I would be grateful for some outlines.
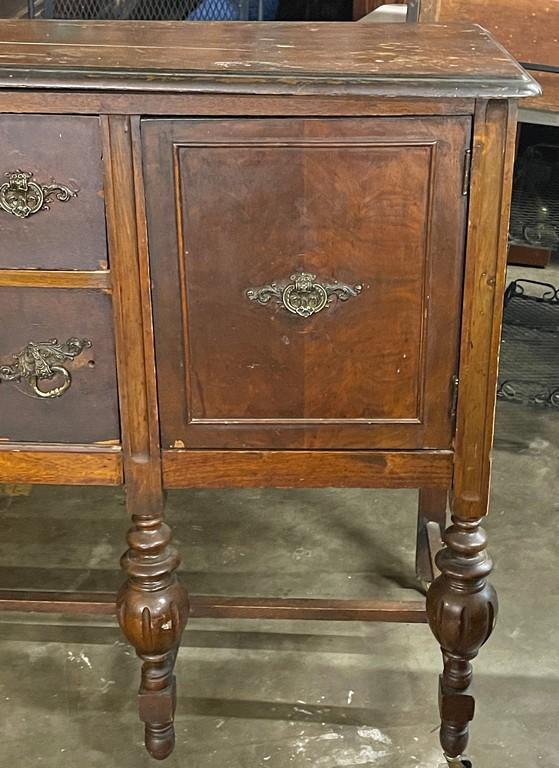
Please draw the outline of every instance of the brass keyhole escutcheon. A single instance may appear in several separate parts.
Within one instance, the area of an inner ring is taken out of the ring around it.
[[[248,299],[263,305],[273,302],[281,305],[288,311],[303,318],[308,318],[331,306],[334,299],[343,302],[358,295],[363,289],[362,284],[350,285],[344,283],[319,281],[314,273],[299,272],[291,275],[289,281],[275,281],[263,286],[247,289],[245,293]]]

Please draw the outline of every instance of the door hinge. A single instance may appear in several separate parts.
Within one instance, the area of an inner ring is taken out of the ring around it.
[[[472,154],[471,149],[466,149],[464,155],[463,181],[462,186],[462,195],[468,195],[470,183],[471,170]]]
[[[457,375],[453,375],[451,382],[451,408],[450,413],[452,418],[456,417],[458,398],[459,378]]]

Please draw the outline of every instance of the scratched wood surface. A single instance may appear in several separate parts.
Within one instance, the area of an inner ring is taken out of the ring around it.
[[[18,169],[33,174],[32,181],[42,185],[61,184],[76,192],[76,196],[65,202],[60,202],[53,196],[47,203],[49,207],[22,220],[0,209],[0,269],[34,269],[99,270],[107,269],[107,264],[101,147],[98,118],[93,116],[44,115],[39,107],[35,115],[0,114],[0,185],[7,182],[7,174]]]
[[[1,383],[0,427],[0,440],[4,442],[27,441],[42,443],[83,443],[118,442],[120,435],[115,368],[115,357],[111,318],[111,297],[104,291],[73,288],[21,287],[2,285],[0,289],[0,301],[3,327],[0,336],[0,364],[13,364],[13,358],[31,342],[37,343],[55,339],[62,343],[73,337],[91,340],[91,346],[73,359],[62,363],[72,376],[71,386],[63,396],[44,399],[37,397],[26,382],[8,381]],[[52,380],[40,381],[40,387],[44,390],[62,383],[59,375]]]
[[[484,26],[516,57],[524,64],[536,69],[550,67],[559,70],[559,0],[439,0],[435,3],[431,0],[421,5],[421,20],[428,22],[454,23],[459,22],[474,22]]]
[[[448,234],[463,231],[466,198],[463,193],[463,159],[470,140],[468,118],[384,118],[377,120],[155,120],[143,122],[147,212],[152,264],[162,441],[164,447],[215,448],[449,448],[451,443],[450,382],[456,371],[463,241]],[[271,300],[265,307],[247,299],[247,289],[279,282],[299,272],[310,272],[320,281],[363,286],[360,294],[346,301],[333,301],[328,309],[304,320]]]
[[[176,22],[53,22],[45,21],[21,22],[9,20],[0,25],[2,44],[0,52],[0,86],[108,88],[123,90],[212,90],[257,93],[319,93],[327,90],[330,95],[349,92],[370,94],[507,97],[538,93],[538,87],[504,49],[494,42],[489,33],[475,25],[394,25],[389,40],[382,25],[350,25],[341,23],[207,24]]]
[[[522,105],[527,108],[554,112],[559,109],[559,0],[422,0],[420,7],[419,20],[423,22],[460,23],[475,22],[490,30],[497,40],[531,71],[543,90],[543,94]]]
[[[24,443],[0,444],[0,484],[7,480],[11,483],[86,485],[122,485],[122,459],[120,446],[114,445],[97,446],[75,444],[71,446],[60,444]]]

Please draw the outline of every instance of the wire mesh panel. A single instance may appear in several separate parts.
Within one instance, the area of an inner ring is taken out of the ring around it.
[[[559,145],[537,143],[524,149],[517,160],[511,210],[510,239],[514,244],[540,246],[559,251]]]
[[[559,409],[559,288],[552,284],[525,279],[518,279],[509,284],[505,297],[498,393],[500,399],[528,405]]]
[[[278,0],[38,0],[30,3],[30,15],[51,19],[112,20],[173,20],[207,21],[216,20],[273,20],[277,15]]]

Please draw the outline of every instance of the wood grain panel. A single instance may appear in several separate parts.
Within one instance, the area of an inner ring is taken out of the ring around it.
[[[163,443],[167,447],[228,448],[367,448],[444,448],[450,446],[450,381],[455,371],[463,242],[454,235],[463,229],[466,199],[461,192],[465,150],[469,143],[469,119],[290,121],[144,121],[148,216],[153,270],[160,403]],[[284,280],[299,272],[313,273],[319,282],[364,286],[360,294],[304,320],[272,302],[264,306],[248,300],[246,290]],[[179,220],[171,207],[158,204],[174,196]]]
[[[523,100],[520,104],[521,108],[546,111],[555,113],[559,113],[559,72],[540,72],[532,72],[542,88],[542,95]]]
[[[508,228],[516,133],[516,106],[503,101],[480,103],[474,126],[471,200],[469,214],[461,345],[455,445],[456,457],[451,505],[453,514],[465,519],[475,519],[487,513],[488,507],[498,365],[506,271]]]
[[[73,446],[70,450],[61,446],[31,446],[27,444],[0,444],[0,482],[65,485],[118,485],[122,483],[122,460],[120,448],[94,448],[90,446]]]
[[[120,436],[111,305],[111,296],[101,291],[76,289],[0,287],[0,300],[3,311],[3,331],[0,337],[0,361],[7,363],[30,342],[44,342],[54,338],[63,343],[70,338],[88,339],[92,345],[72,360],[64,363],[73,378],[70,388],[60,397],[44,399],[36,397],[26,382],[1,382],[0,387],[0,440],[54,443],[93,443],[111,440],[118,441]]]
[[[321,24],[288,22],[262,25],[246,23],[125,22],[6,22],[2,23],[3,43],[0,58],[0,86],[14,88],[23,82],[26,87],[195,92],[346,95],[351,94],[454,97],[458,89],[462,96],[509,97],[536,93],[534,83],[510,56],[497,48],[488,33],[469,23],[455,27],[400,24],[391,29],[389,42],[384,25],[335,23]]]
[[[1,184],[5,181],[4,174],[17,169],[33,173],[34,181],[44,184],[55,182],[64,185],[77,192],[77,196],[66,202],[52,201],[50,208],[21,219],[0,210],[0,268],[16,268],[73,269],[92,270],[105,269],[107,265],[101,148],[98,117],[49,115],[5,115],[0,115],[0,145],[2,149],[0,164]]]
[[[383,451],[199,451],[163,450],[163,469],[164,485],[169,488],[194,487],[276,487],[280,488],[315,487],[411,488],[429,487],[448,488],[451,482],[453,453],[449,451],[428,452]]]
[[[107,191],[108,235],[114,284],[113,308],[115,329],[120,412],[123,434],[124,469],[127,491],[127,504],[131,515],[162,515],[163,510],[153,338],[150,297],[150,282],[140,157],[139,120],[125,116],[105,116],[102,120],[102,127]]]
[[[423,0],[420,13],[420,20],[426,22],[459,23],[472,22],[477,23],[489,30],[502,45],[523,64],[528,64],[535,68],[539,65],[550,66],[559,68],[559,0]]]

